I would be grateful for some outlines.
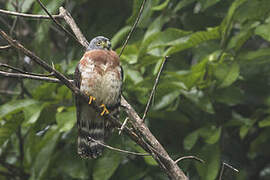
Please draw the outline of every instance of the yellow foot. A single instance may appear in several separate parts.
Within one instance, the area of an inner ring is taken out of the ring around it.
[[[97,99],[95,97],[91,96],[89,96],[89,104],[93,103],[91,102],[94,101]]]
[[[100,115],[103,116],[105,114],[109,114],[109,112],[105,105],[103,104],[101,104],[100,107],[103,107],[103,110]]]

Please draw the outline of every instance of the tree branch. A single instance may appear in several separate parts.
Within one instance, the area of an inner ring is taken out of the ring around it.
[[[29,79],[43,81],[54,83],[62,83],[61,81],[55,78],[44,77],[40,76],[26,74],[18,73],[14,73],[2,71],[0,69],[0,76],[11,78],[25,79]]]
[[[62,30],[68,35],[72,37],[74,40],[80,44],[80,43],[76,37],[62,26],[49,12],[46,8],[42,3],[40,0],[36,0],[40,5],[42,8],[46,13],[58,27]]]
[[[81,32],[76,23],[68,11],[62,7],[60,7],[59,10],[60,13],[63,17],[66,22],[70,27],[78,40],[78,41],[85,49],[87,48],[89,43],[88,42]]]
[[[154,85],[151,92],[150,96],[148,100],[147,105],[146,107],[142,118],[143,122],[144,122],[145,119],[148,111],[149,111],[151,101],[152,101],[156,88],[160,78],[161,73],[163,69],[164,65],[168,58],[168,56],[166,56],[163,60],[163,61],[160,68],[156,78],[155,81]]]
[[[6,14],[4,15],[14,16],[26,18],[37,19],[35,20],[42,19],[50,19],[50,17],[46,15],[39,15],[29,14],[14,12],[1,9],[0,10],[0,14]],[[53,15],[53,18],[59,19],[63,18],[62,15],[58,14],[60,15]]]
[[[205,163],[204,160],[201,159],[195,156],[183,156],[185,157],[178,158],[175,162],[176,164],[181,161],[184,160],[189,159],[193,159],[199,161],[201,163]]]
[[[143,0],[143,1],[140,8],[139,12],[134,24],[133,25],[125,41],[119,54],[119,58],[121,56],[131,36],[133,32],[134,32],[137,25],[140,19],[145,6],[146,0]]]

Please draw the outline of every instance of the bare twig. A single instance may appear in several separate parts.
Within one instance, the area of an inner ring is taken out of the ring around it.
[[[140,8],[139,12],[134,24],[133,25],[125,41],[119,54],[119,58],[121,56],[131,36],[133,32],[134,32],[137,25],[141,17],[143,10],[145,6],[146,0],[143,0],[143,1]]]
[[[68,11],[62,7],[59,8],[60,16],[61,14],[68,25],[69,25],[79,42],[85,49],[87,48],[89,43],[88,42],[81,32],[76,23]]]
[[[160,68],[155,80],[154,86],[153,87],[149,98],[147,103],[142,119],[144,122],[146,117],[148,110],[149,112],[150,105],[154,95],[156,88],[160,78],[161,73],[163,69],[165,63],[168,58],[168,56],[166,56],[163,60],[163,61]]]
[[[138,153],[129,151],[123,150],[113,147],[110,146],[105,144],[90,137],[89,136],[89,140],[92,141],[96,142],[96,143],[101,145],[102,146],[115,151],[127,154],[139,156],[151,156],[151,154],[142,153]]]
[[[50,17],[46,15],[39,15],[29,14],[14,12],[1,9],[0,10],[0,14],[3,14],[8,15],[21,17],[25,18],[38,19],[50,19]],[[52,15],[53,18],[59,19],[63,18],[62,15],[58,14],[60,15]]]
[[[4,67],[15,71],[19,72],[23,74],[26,74],[35,76],[46,77],[53,76],[53,73],[47,74],[40,74],[27,72],[15,67],[11,66],[7,64],[0,63],[0,67]]]
[[[10,45],[3,45],[5,46],[0,46],[0,50],[7,49],[11,47]]]
[[[74,40],[80,44],[77,38],[71,33],[60,24],[48,11],[45,6],[44,6],[40,0],[37,0],[37,1],[40,5],[42,8],[53,21],[58,27],[64,31],[67,35],[71,36]]]
[[[222,178],[224,171],[225,167],[227,167],[238,173],[239,173],[239,170],[238,170],[232,166],[224,162],[222,164],[221,172],[220,173],[219,180],[222,180]]]
[[[54,83],[62,83],[62,82],[55,78],[44,77],[40,76],[31,75],[19,73],[13,73],[2,71],[0,71],[0,76],[13,78],[24,79],[31,79],[36,80],[49,82]]]
[[[70,83],[69,79],[68,79],[62,74],[54,69],[50,66],[43,60],[34,54],[34,53],[27,49],[25,47],[15,40],[14,40],[10,37],[2,30],[0,28],[0,34],[3,38],[7,40],[10,45],[11,45],[25,54],[25,55],[29,57],[36,63],[42,67],[47,71],[51,73],[53,72],[55,77],[57,78],[61,81],[70,89],[75,93],[84,96],[80,91],[74,84]]]
[[[183,156],[185,157],[178,158],[175,162],[176,164],[181,161],[184,160],[189,159],[193,159],[199,161],[201,163],[205,163],[204,160],[201,159],[195,156]]]
[[[122,132],[125,127],[126,124],[128,120],[128,116],[124,121],[119,131],[119,135],[121,135]]]

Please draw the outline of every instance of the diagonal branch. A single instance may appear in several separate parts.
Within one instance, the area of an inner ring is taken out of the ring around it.
[[[140,8],[139,12],[134,24],[133,25],[125,41],[119,54],[119,58],[121,56],[131,36],[133,32],[134,32],[137,25],[140,19],[145,6],[146,0],[143,0],[143,1]]]
[[[60,16],[61,14],[68,25],[69,25],[75,35],[78,40],[78,41],[85,49],[87,48],[89,43],[88,42],[81,32],[76,23],[68,11],[62,7],[59,8]]]
[[[72,37],[74,40],[80,44],[80,43],[76,37],[66,29],[53,17],[42,3],[40,0],[37,0],[37,1],[40,5],[42,8],[46,13],[58,27],[62,30],[68,35]]]
[[[156,88],[160,78],[161,73],[163,69],[164,65],[168,58],[168,56],[166,56],[163,61],[160,68],[156,78],[155,81],[154,85],[152,89],[151,93],[146,106],[142,119],[144,121],[146,117],[147,113],[149,110],[151,101],[152,101]]]
[[[51,73],[53,72],[55,77],[60,80],[64,84],[75,93],[77,94],[81,94],[80,90],[73,84],[71,83],[70,82],[64,75],[57,71],[46,63],[46,62],[39,57],[34,54],[34,53],[27,49],[25,47],[15,40],[14,40],[10,37],[2,30],[0,28],[0,34],[3,38],[7,40],[10,45],[22,52],[27,56],[29,57],[36,63],[42,67],[47,71]]]

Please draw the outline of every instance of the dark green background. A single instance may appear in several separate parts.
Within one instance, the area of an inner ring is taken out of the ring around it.
[[[153,85],[155,78],[164,56],[170,56],[166,64],[149,113],[146,122],[150,129],[174,160],[185,155],[195,155],[205,160],[205,165],[192,160],[183,161],[178,164],[192,180],[217,180],[223,161],[238,169],[240,173],[234,172],[230,169],[226,168],[222,179],[237,180],[265,180],[270,178],[270,52],[269,44],[270,38],[270,0],[148,0],[140,22],[121,58],[124,74],[123,94],[131,105],[142,115]],[[0,176],[0,180],[11,179],[1,172],[11,173],[15,179],[48,180],[74,179],[113,180],[159,180],[168,179],[151,157],[137,157],[106,150],[101,158],[94,160],[81,160],[76,153],[76,125],[74,101],[71,92],[62,85],[30,80],[19,80],[0,77]],[[64,6],[69,11],[88,40],[98,35],[104,35],[112,40],[113,48],[119,53],[124,40],[136,17],[142,0],[75,0],[42,0],[52,14],[57,14],[60,6]],[[75,41],[60,30],[49,20],[32,20],[0,15],[0,27],[49,63],[54,65],[57,70],[72,78],[75,67],[83,53],[83,49]],[[24,62],[25,56],[11,48],[7,50],[0,50],[0,61],[35,73],[45,73],[43,69],[32,63]],[[0,9],[37,14],[45,14],[35,0],[0,0]],[[141,148],[124,135],[119,136],[117,130],[108,143],[112,146],[131,151],[144,152]],[[126,115],[122,112],[121,121],[125,119]],[[6,45],[5,41],[0,39],[1,45]],[[11,169],[5,168],[7,163],[11,165]],[[64,21],[60,20],[62,24],[68,28]],[[7,91],[14,93],[8,96]]]

